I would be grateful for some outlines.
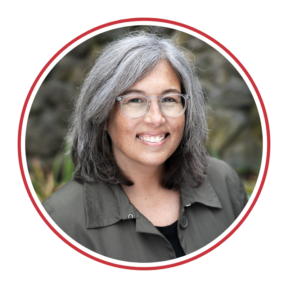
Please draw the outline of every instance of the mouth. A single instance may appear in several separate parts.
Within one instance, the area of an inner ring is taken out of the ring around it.
[[[144,142],[149,143],[160,143],[164,141],[170,134],[168,133],[163,133],[163,134],[151,136],[153,135],[150,135],[140,134],[142,135],[136,135],[136,137]]]

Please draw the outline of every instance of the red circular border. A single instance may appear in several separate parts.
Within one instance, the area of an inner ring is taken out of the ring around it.
[[[26,98],[22,111],[19,124],[18,135],[18,154],[20,169],[24,184],[31,201],[38,213],[51,230],[62,240],[71,247],[88,258],[92,259],[104,264],[123,269],[138,270],[156,270],[170,268],[190,262],[203,256],[216,248],[229,238],[242,224],[248,216],[255,205],[260,195],[267,175],[270,157],[270,134],[269,123],[266,110],[262,98],[258,89],[252,78],[248,72],[238,59],[225,47],[219,42],[208,35],[190,26],[177,22],[169,20],[154,18],[132,18],[128,19],[124,19],[111,22],[96,27],[85,32],[72,40],[59,50],[47,63],[40,72],[33,83]],[[258,190],[253,202],[246,213],[237,225],[222,239],[217,243],[205,251],[191,258],[173,264],[150,267],[138,267],[121,265],[108,262],[93,256],[83,251],[71,243],[60,234],[49,222],[42,213],[35,201],[28,186],[23,167],[21,148],[21,141],[23,121],[28,102],[35,87],[40,78],[52,62],[68,47],[83,37],[93,32],[103,28],[122,23],[134,22],[136,21],[147,21],[167,23],[179,26],[195,32],[205,37],[216,44],[222,49],[239,65],[246,75],[251,83],[257,95],[262,108],[266,126],[267,140],[267,152],[264,173]]]

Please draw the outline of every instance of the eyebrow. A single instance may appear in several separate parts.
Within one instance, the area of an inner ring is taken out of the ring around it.
[[[125,91],[120,95],[123,96],[124,96],[128,94],[135,93],[141,94],[145,95],[145,91],[136,89],[129,89]],[[181,92],[177,89],[168,89],[166,90],[165,90],[158,96],[163,95],[169,93],[174,93],[181,94]]]

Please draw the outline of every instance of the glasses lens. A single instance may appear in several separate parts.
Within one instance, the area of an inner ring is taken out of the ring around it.
[[[162,111],[168,116],[172,116],[173,117],[177,116],[182,113],[185,109],[186,105],[186,100],[183,96],[175,94],[176,95],[168,95],[162,98],[162,100],[160,104],[161,106]]]
[[[145,114],[146,110],[147,112],[148,103],[146,98],[142,96],[138,96],[132,95],[134,96],[129,96],[124,98],[122,103],[122,107],[125,114],[130,117],[139,117]]]

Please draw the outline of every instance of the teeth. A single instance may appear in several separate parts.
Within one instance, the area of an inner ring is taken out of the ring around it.
[[[152,137],[143,136],[145,137],[138,136],[139,138],[140,139],[146,142],[155,143],[161,142],[165,137],[166,136],[159,137],[161,136],[155,136],[157,137],[151,136]]]

